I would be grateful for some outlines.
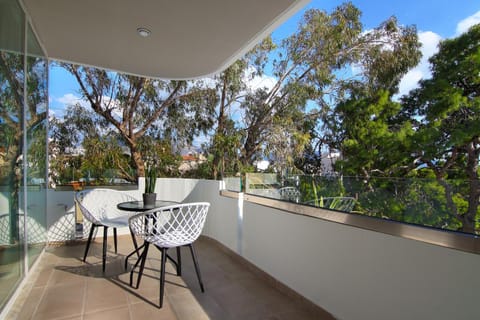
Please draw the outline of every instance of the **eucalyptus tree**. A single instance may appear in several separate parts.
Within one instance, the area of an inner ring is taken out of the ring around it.
[[[243,102],[245,129],[241,159],[245,163],[250,162],[263,151],[267,151],[281,141],[284,150],[286,141],[292,142],[289,155],[300,155],[303,149],[313,137],[312,123],[319,120],[321,125],[319,137],[333,148],[337,147],[343,133],[338,128],[339,113],[335,109],[336,105],[352,96],[355,89],[360,86],[365,90],[364,94],[372,94],[381,89],[387,89],[389,97],[396,92],[399,81],[404,74],[419,61],[420,55],[416,29],[411,26],[400,26],[394,17],[388,19],[377,28],[365,32],[360,21],[361,11],[349,2],[336,7],[331,13],[316,9],[308,10],[301,21],[297,32],[281,42],[271,56],[275,57],[270,64],[254,64],[258,73],[263,75],[265,66],[271,66],[275,84],[269,88],[260,89],[247,96]],[[278,128],[290,128],[288,133],[283,139],[279,139]]]
[[[324,93],[317,100],[321,108],[321,125],[316,128],[313,135],[320,148],[327,146],[329,150],[339,151],[344,159],[348,158],[353,172],[368,175],[370,170],[390,171],[385,165],[378,162],[376,145],[386,146],[375,140],[374,136],[383,135],[378,131],[381,127],[386,137],[392,132],[406,130],[406,128],[400,128],[393,120],[400,107],[392,101],[392,96],[398,92],[398,86],[402,77],[419,62],[421,56],[416,27],[400,25],[395,17],[390,17],[372,30],[364,31],[359,21],[359,12],[351,8],[344,13],[345,9],[336,14],[327,29],[334,44],[327,44],[327,56],[332,58],[329,63],[322,65],[316,75]],[[374,143],[366,149],[360,148],[368,142]],[[364,159],[356,151],[363,150]],[[343,25],[342,31],[336,31]],[[396,145],[390,142],[386,145]],[[365,152],[373,149],[375,152]],[[313,152],[321,153],[318,149]],[[345,143],[350,144],[347,149]]]
[[[254,84],[264,75],[263,70],[269,62],[269,56],[276,47],[271,38],[267,37],[245,56],[238,60],[224,71],[210,79],[210,86],[215,88],[216,100],[210,111],[215,123],[213,133],[209,142],[209,151],[212,157],[211,162],[212,177],[216,178],[223,176],[224,172],[236,172],[249,168],[258,157],[269,157],[279,164],[291,163],[297,146],[300,150],[307,141],[299,130],[298,122],[302,121],[304,115],[301,109],[292,103],[285,105],[278,103],[276,107],[267,110],[258,104],[266,103],[262,100],[266,92],[267,88]],[[297,98],[292,96],[290,102]]]
[[[214,132],[211,138],[209,152],[213,156],[211,166],[211,177],[215,179],[223,177],[224,173],[229,171],[232,172],[238,170],[238,151],[240,147],[240,134],[233,118],[236,107],[243,97],[247,86],[244,78],[247,68],[247,64],[244,59],[240,59],[218,75],[214,76],[212,80],[214,84],[216,93],[217,93],[215,102],[211,106],[211,115],[215,122]]]
[[[138,176],[144,176],[144,155],[139,145],[139,141],[146,135],[152,135],[169,141],[174,145],[180,145],[190,142],[198,132],[207,130],[211,125],[210,117],[205,114],[204,106],[209,105],[209,99],[213,96],[208,88],[183,81],[166,81],[136,77],[129,75],[116,73],[94,68],[69,64],[62,64],[76,79],[79,85],[82,96],[89,104],[92,110],[97,114],[116,131],[124,144],[129,148],[132,161],[132,167],[135,168]]]
[[[10,238],[12,242],[18,240],[18,219],[20,195],[20,188],[23,183],[24,173],[28,174],[27,178],[45,178],[46,166],[45,162],[46,156],[45,140],[46,136],[46,103],[47,99],[46,90],[46,61],[40,58],[29,56],[25,59],[23,55],[14,52],[0,51],[0,143],[1,147],[0,158],[0,183],[8,186],[8,191],[10,211]],[[23,142],[28,141],[26,146]]]
[[[404,116],[411,119],[414,125],[415,133],[412,139],[411,153],[417,167],[428,167],[443,188],[448,211],[462,223],[462,230],[466,232],[474,232],[479,213],[480,189],[479,172],[480,150],[480,23],[468,29],[469,31],[455,38],[442,41],[439,45],[439,52],[430,58],[432,78],[421,81],[419,88],[411,92],[409,96],[403,99]],[[467,180],[467,187],[462,190],[456,186],[459,180]]]
[[[100,115],[78,103],[67,107],[62,118],[51,117],[50,122],[50,171],[52,183],[61,184],[81,177],[106,183],[105,178],[112,175],[112,171],[117,171],[117,176],[133,182],[136,176],[130,160],[124,149],[125,144],[117,131]],[[76,150],[85,150],[83,155],[76,154]]]

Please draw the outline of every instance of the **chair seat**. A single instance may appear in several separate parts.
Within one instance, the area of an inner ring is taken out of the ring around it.
[[[125,214],[125,216],[120,216],[108,218],[105,218],[101,220],[101,224],[109,227],[116,228],[128,227],[128,220],[130,216],[131,215]]]
[[[175,247],[182,246],[192,243],[192,239],[185,232],[177,231],[172,231],[167,233],[163,233],[161,238],[155,235],[153,236],[147,236],[144,240],[159,247],[166,248],[171,248]]]

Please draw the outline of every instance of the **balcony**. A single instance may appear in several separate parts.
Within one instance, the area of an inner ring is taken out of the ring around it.
[[[380,319],[474,319],[477,313],[476,291],[480,284],[480,260],[477,254],[415,239],[410,228],[403,224],[380,220],[380,224],[397,228],[396,234],[367,230],[369,226],[352,226],[349,214],[309,207],[287,202],[220,190],[222,183],[217,181],[186,179],[159,179],[157,183],[158,198],[179,201],[208,201],[212,204],[202,237],[198,243],[199,256],[207,291],[201,294],[188,257],[184,253],[186,269],[181,279],[169,272],[167,279],[167,306],[160,310],[154,306],[158,301],[158,257],[150,256],[149,277],[145,277],[138,291],[128,287],[128,275],[122,267],[125,254],[133,248],[127,230],[124,230],[119,255],[109,252],[106,276],[101,275],[101,255],[100,242],[87,259],[87,263],[80,262],[85,245],[57,245],[75,239],[73,192],[48,190],[48,235],[57,241],[50,244],[34,269],[25,286],[11,312],[20,312],[11,317],[22,319],[63,319],[64,315],[86,319],[117,314],[133,320],[141,312],[174,319]],[[463,239],[469,243],[473,252],[478,249],[478,239],[474,236]],[[426,228],[412,226],[418,234],[433,232]],[[138,191],[126,191],[138,197],[142,189],[141,182]],[[355,215],[359,219],[372,219]]]
[[[282,21],[306,4],[306,0],[284,1],[233,1],[198,5],[190,10],[196,14],[189,19],[180,19],[175,13],[184,14],[183,2],[171,2],[172,7],[164,9],[161,2],[140,6],[136,3],[106,1],[84,5],[74,1],[55,1],[44,4],[31,0],[1,2],[3,27],[2,50],[11,61],[11,73],[19,78],[1,88],[8,101],[5,106],[17,105],[7,119],[16,121],[7,129],[9,146],[0,146],[2,155],[15,150],[9,159],[24,183],[12,201],[3,193],[0,198],[1,221],[6,228],[0,232],[15,259],[4,259],[8,263],[0,269],[3,279],[1,291],[2,301],[9,301],[0,316],[17,319],[42,319],[145,318],[151,315],[161,318],[260,319],[310,319],[478,319],[477,290],[480,286],[479,237],[385,221],[261,197],[221,191],[219,181],[161,179],[157,192],[160,198],[181,201],[209,201],[212,205],[203,236],[198,243],[207,292],[200,295],[187,259],[184,278],[168,275],[167,304],[161,311],[155,308],[158,284],[156,271],[157,257],[150,257],[149,274],[138,291],[126,286],[127,274],[121,266],[125,255],[131,248],[127,230],[123,230],[120,255],[109,254],[107,274],[100,274],[98,247],[89,257],[88,263],[80,262],[84,245],[76,243],[83,234],[76,229],[77,218],[73,201],[73,192],[30,188],[26,179],[31,172],[46,177],[46,156],[39,156],[43,161],[32,167],[26,166],[29,154],[34,154],[35,138],[42,138],[48,110],[48,59],[71,61],[141,75],[177,79],[197,77],[221,70],[243,54]],[[191,38],[177,36],[163,25],[168,19],[175,26],[180,21]],[[140,38],[136,32],[150,18],[159,22],[151,26],[152,38]],[[121,14],[109,22],[103,14],[113,7]],[[438,241],[424,242],[425,235],[433,235]],[[135,13],[142,20],[128,19],[125,14]],[[140,198],[141,188],[127,191]],[[7,273],[11,260],[15,260],[14,272]],[[20,182],[8,181],[7,191]],[[199,43],[203,51],[192,48],[192,43]],[[213,28],[218,34],[213,34],[210,29],[214,23],[221,23]],[[36,113],[27,112],[28,107],[36,107]],[[163,33],[174,38],[156,38]],[[223,20],[211,15],[221,13]],[[85,15],[94,23],[85,23]]]
[[[201,237],[196,244],[206,288],[205,294],[200,292],[192,261],[186,250],[182,262],[184,267],[182,277],[176,277],[173,267],[167,269],[166,292],[166,300],[162,309],[158,309],[160,251],[151,250],[145,274],[138,290],[129,287],[129,273],[125,271],[123,266],[124,258],[133,248],[131,239],[128,235],[119,237],[119,253],[115,255],[110,247],[106,274],[102,274],[101,259],[102,252],[101,241],[96,243],[85,264],[81,260],[85,246],[81,244],[62,246],[55,246],[48,248],[32,276],[29,284],[8,315],[9,319],[140,319],[150,318],[165,319],[334,319],[328,313],[286,292],[247,262],[210,238]]]

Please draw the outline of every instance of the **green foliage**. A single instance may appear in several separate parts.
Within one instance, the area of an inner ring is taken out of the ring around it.
[[[361,11],[350,3],[344,3],[328,13],[317,9],[308,10],[299,24],[297,32],[277,43],[268,37],[244,57],[211,79],[187,82],[145,79],[83,67],[64,65],[77,79],[82,86],[82,92],[95,114],[74,107],[58,132],[57,147],[65,151],[70,143],[80,143],[79,136],[90,150],[87,158],[82,163],[82,168],[91,171],[110,166],[120,167],[125,176],[133,168],[148,179],[153,171],[144,162],[150,155],[156,158],[155,176],[177,176],[179,160],[175,152],[201,134],[209,136],[204,148],[209,159],[186,176],[221,178],[227,172],[254,171],[253,162],[267,158],[273,165],[268,170],[284,173],[296,165],[302,170],[321,172],[319,156],[324,150],[339,152],[342,158],[336,165],[337,172],[355,177],[343,180],[336,176],[304,178],[298,185],[304,201],[326,202],[326,198],[353,197],[357,200],[355,210],[368,215],[467,231],[472,232],[478,219],[478,202],[480,191],[478,160],[480,153],[480,26],[474,26],[465,35],[441,42],[438,53],[431,59],[432,78],[421,82],[420,87],[399,103],[392,98],[397,93],[400,80],[421,59],[416,27],[403,25],[393,16],[366,32],[360,21]],[[252,87],[250,80],[264,76],[266,67],[274,74],[272,85]],[[130,153],[127,158],[114,146],[128,146]],[[98,153],[103,149],[111,153],[107,158]],[[413,180],[395,180],[391,177],[408,177]],[[338,200],[329,205],[339,207]]]
[[[401,104],[391,101],[388,91],[380,90],[370,98],[364,96],[362,91],[358,96],[354,95],[349,99],[336,107],[337,118],[339,122],[335,129],[340,135],[340,140],[336,142],[335,147],[342,154],[343,160],[338,161],[335,166],[347,175],[355,175],[360,173],[367,177],[371,175],[393,176],[397,174],[400,166],[408,155],[404,152],[409,146],[409,139],[413,134],[412,128],[408,122],[401,124],[395,123],[393,120],[400,110]]]
[[[462,222],[462,230],[468,232],[474,232],[479,209],[480,189],[479,173],[480,139],[480,25],[475,25],[467,32],[454,39],[448,39],[441,42],[437,53],[430,60],[432,72],[432,78],[422,81],[419,88],[413,91],[402,100],[404,117],[413,119],[415,133],[412,137],[410,152],[415,158],[416,165],[429,167],[443,188],[447,208]],[[456,192],[458,179],[468,181],[468,186],[461,187],[461,192]]]
[[[97,136],[93,136],[85,138],[82,145],[85,151],[81,168],[84,176],[88,180],[91,176],[107,184],[112,183],[106,179],[111,178],[121,178],[133,182],[135,179],[135,175],[132,175],[133,168],[131,166],[129,157],[125,154],[121,144],[121,140],[116,134],[109,134],[111,135]]]
[[[319,203],[321,198],[341,197],[345,196],[345,189],[343,185],[343,180],[338,177],[334,176],[303,175],[300,175],[300,182],[298,187],[301,195],[301,201],[306,202]]]
[[[213,96],[211,88],[200,85],[201,81],[189,83],[182,81],[165,81],[143,78],[92,68],[63,63],[61,65],[75,77],[80,85],[82,97],[89,102],[91,109],[95,114],[83,113],[87,116],[82,124],[94,123],[94,130],[103,129],[117,134],[122,144],[130,150],[131,165],[136,171],[135,176],[144,176],[144,156],[140,150],[138,143],[144,136],[148,136],[170,141],[180,147],[191,142],[194,136],[201,132],[206,133],[212,124],[208,113],[209,109],[205,107]],[[84,138],[92,134],[83,126],[79,126],[77,130],[81,130]]]
[[[145,174],[145,193],[155,193],[156,182],[157,178],[157,168],[155,164],[147,161],[146,163]]]
[[[299,181],[298,188],[301,195],[299,201],[307,204],[330,209],[351,212],[364,215],[414,224],[456,231],[462,228],[462,224],[452,212],[447,207],[444,188],[435,178],[424,178],[430,175],[429,170],[425,170],[414,177],[406,178],[374,178],[366,179],[362,177],[323,176],[309,175],[301,175],[296,179],[292,178],[288,181]],[[465,187],[465,181],[450,181],[448,183],[455,186],[453,191],[456,196],[460,196]],[[459,205],[464,200],[458,197]]]
[[[305,170],[322,173],[320,168],[311,167],[320,164],[319,155],[326,151],[341,151],[343,158],[347,160],[347,173],[369,175],[371,170],[379,170],[385,174],[389,174],[391,170],[390,165],[397,160],[389,160],[389,152],[395,149],[389,147],[397,145],[399,140],[406,143],[410,129],[407,123],[400,127],[396,126],[394,118],[400,109],[399,105],[391,101],[392,95],[397,92],[400,80],[420,59],[420,47],[415,26],[401,26],[393,16],[375,28],[365,33],[360,22],[360,11],[349,2],[338,7],[329,14],[319,10],[312,10],[307,13],[301,26],[301,31],[286,40],[298,59],[306,68],[304,74],[308,79],[307,83],[313,86],[314,95],[309,97],[317,102],[318,109],[316,114],[320,121],[318,126],[308,128],[312,144],[303,156],[309,160],[296,162],[305,165]],[[403,145],[395,155],[397,159],[402,158]],[[382,147],[388,155],[381,155],[382,151],[377,148]],[[350,153],[344,156],[343,151]],[[363,140],[372,137],[367,141]]]
[[[155,165],[157,177],[173,177],[179,175],[178,168],[181,161],[181,157],[173,152],[173,147],[169,141],[164,140],[147,135],[141,138],[138,143],[138,148],[145,158],[144,159],[145,164]]]

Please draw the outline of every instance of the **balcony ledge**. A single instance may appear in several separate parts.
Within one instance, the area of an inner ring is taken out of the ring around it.
[[[443,247],[476,254],[480,254],[480,240],[479,236],[463,233],[410,224],[352,213],[324,209],[306,205],[248,194],[244,194],[226,190],[221,190],[220,194],[226,197],[238,199],[240,194],[244,201],[250,202],[264,206],[281,210],[293,214],[301,215],[341,224],[353,227],[418,241]]]

